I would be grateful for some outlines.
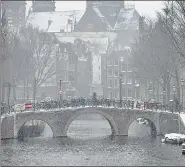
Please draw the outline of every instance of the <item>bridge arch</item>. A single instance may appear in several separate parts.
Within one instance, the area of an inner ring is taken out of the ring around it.
[[[17,129],[15,136],[15,137],[19,137],[19,133],[20,133],[22,127],[28,122],[33,120],[42,121],[48,125],[50,127],[53,134],[53,138],[54,137],[56,136],[55,131],[55,127],[51,124],[53,123],[49,123],[51,122],[43,118],[28,118],[26,119],[25,119],[16,125],[16,129]]]
[[[128,136],[129,129],[132,123],[138,119],[138,118],[142,118],[148,121],[149,123],[149,125],[151,129],[151,134],[156,136],[158,134],[157,130],[157,126],[155,121],[152,119],[146,116],[135,115],[135,116],[131,118],[128,122],[127,127],[127,134]]]
[[[85,114],[98,114],[104,117],[108,122],[110,126],[112,131],[112,135],[119,135],[118,131],[118,127],[117,127],[116,123],[111,115],[106,113],[103,111],[102,111],[99,109],[92,108],[94,110],[88,110],[87,112],[87,109],[83,109],[77,110],[75,114],[70,117],[66,124],[64,128],[63,134],[65,135],[63,136],[67,136],[67,132],[69,128],[69,127],[74,120],[78,117]],[[87,108],[90,109],[91,109],[91,108]]]

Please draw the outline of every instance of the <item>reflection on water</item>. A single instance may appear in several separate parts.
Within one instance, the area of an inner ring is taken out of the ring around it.
[[[181,147],[173,145],[164,144],[160,142],[160,137],[151,137],[150,132],[150,128],[143,125],[138,125],[137,121],[132,124],[129,130],[129,137],[125,137],[111,136],[111,130],[109,125],[105,120],[98,117],[95,119],[90,119],[88,120],[80,118],[74,121],[68,129],[68,137],[60,138],[52,138],[52,132],[48,125],[41,137],[35,138],[26,138],[22,141],[18,140],[2,140],[3,155],[2,158],[2,165],[21,165],[25,166],[30,165],[56,165],[60,166],[75,165],[102,165],[106,166],[113,165],[150,165],[185,165],[185,157],[181,153]]]

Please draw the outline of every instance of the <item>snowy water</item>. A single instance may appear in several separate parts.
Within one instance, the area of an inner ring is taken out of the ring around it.
[[[152,137],[150,134],[150,127],[146,125],[142,125],[137,122],[133,122],[129,130],[129,137],[114,137],[110,136],[111,130],[107,121],[100,116],[95,114],[92,116],[88,115],[80,116],[77,120],[73,121],[68,131],[68,138],[52,138],[52,132],[48,125],[41,137],[25,139],[24,141],[14,140],[2,140],[2,148],[1,165],[19,165],[23,166],[38,165],[55,165],[57,166],[78,165],[82,166],[87,165],[105,165],[109,166],[113,165],[117,166],[126,165],[140,165],[138,166],[147,165],[179,165],[183,166],[185,163],[185,156],[182,155],[181,150],[181,146],[161,143],[161,137]]]

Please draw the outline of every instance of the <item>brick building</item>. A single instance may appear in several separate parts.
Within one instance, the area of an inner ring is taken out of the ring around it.
[[[26,13],[26,1],[2,1],[2,13],[6,12],[5,13],[6,19],[7,19],[8,25],[12,27],[13,26],[15,28],[25,25]]]
[[[137,38],[140,30],[142,26],[142,19],[134,7],[129,7],[125,6],[124,1],[87,1],[87,6],[86,11],[76,27],[76,31],[80,31],[85,33],[90,32],[100,32],[104,34],[108,32],[111,34],[115,33],[117,36],[111,43],[109,36],[109,41],[107,49],[105,53],[101,55],[101,84],[103,91],[103,96],[111,98],[119,98],[119,83],[120,73],[123,77],[122,92],[123,98],[128,99],[135,99],[139,98],[139,92],[140,88],[139,81],[135,76],[132,68],[133,68],[130,57],[131,57],[130,53],[131,47],[134,41],[134,38]]]

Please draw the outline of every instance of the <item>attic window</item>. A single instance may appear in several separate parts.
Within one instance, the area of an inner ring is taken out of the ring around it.
[[[93,24],[89,23],[88,25],[88,29],[92,29],[93,28]]]
[[[116,15],[116,13],[110,13],[109,15],[113,17],[117,16]]]

